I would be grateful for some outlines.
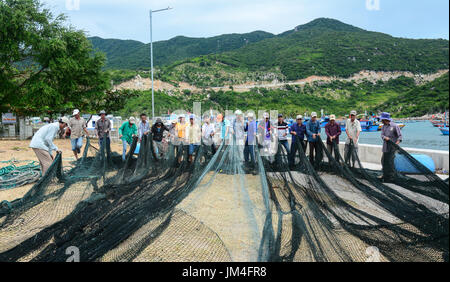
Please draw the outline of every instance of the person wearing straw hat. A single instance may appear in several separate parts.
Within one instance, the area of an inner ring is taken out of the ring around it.
[[[306,129],[306,125],[304,124],[303,123],[303,116],[299,114],[296,118],[296,123],[293,124],[290,129],[290,132],[292,136],[291,151],[290,157],[289,160],[289,164],[292,169],[295,164],[295,157],[297,152],[300,148],[299,149],[298,144],[299,142],[302,147],[304,153],[305,152],[307,145],[305,142]]]
[[[335,144],[335,146],[339,146],[339,138],[342,132],[340,126],[336,121],[336,116],[334,115],[330,115],[330,122],[325,126],[325,130],[327,137],[327,149],[330,153],[332,156],[334,153],[334,157],[337,158],[336,153],[333,149],[333,144]]]
[[[124,122],[120,128],[119,129],[119,139],[121,139],[123,143],[123,147],[122,160],[125,161],[126,159],[126,154],[128,145],[131,145],[133,142],[133,137],[137,135],[138,132],[136,124],[136,120],[134,117],[130,117],[128,121]]]
[[[72,150],[76,159],[78,160],[78,154],[82,153],[81,152],[81,149],[83,145],[83,135],[88,136],[89,134],[87,130],[87,128],[85,120],[80,116],[80,112],[78,109],[74,109],[72,117],[73,116],[69,121],[68,127],[67,127],[63,137],[64,139],[68,134],[70,130],[70,135]]]
[[[309,157],[310,161],[314,166],[315,161],[315,157],[318,155],[319,151],[319,147],[318,143],[319,142],[321,128],[320,123],[321,122],[317,120],[317,114],[318,113],[314,112],[311,115],[311,120],[306,124],[306,128],[307,136],[310,150]]]
[[[106,154],[108,158],[109,158],[111,150],[110,146],[111,142],[110,138],[110,134],[112,126],[111,121],[106,117],[106,113],[103,109],[99,114],[100,115],[100,119],[96,121],[95,126],[95,135],[98,137],[99,141],[100,150],[102,150],[103,146],[105,146]]]
[[[153,136],[153,140],[152,140],[154,147],[154,156],[159,158],[163,157],[165,152],[164,147],[163,141],[164,137],[164,133],[165,131],[169,132],[168,137],[169,139],[170,137],[170,129],[166,127],[161,119],[162,118],[157,118],[157,119],[154,125],[152,126],[151,131]]]
[[[53,142],[54,138],[58,135],[58,133],[66,128],[69,122],[69,119],[63,116],[59,121],[54,123],[48,124],[40,128],[34,135],[29,146],[35,153],[40,163],[42,176],[44,176],[50,167],[53,162],[53,158],[52,153],[54,151],[58,153],[62,153]]]
[[[381,132],[381,137],[383,141],[383,146],[382,150],[383,154],[381,162],[382,164],[383,176],[382,178],[384,182],[394,182],[396,177],[395,162],[395,158],[396,148],[391,144],[394,143],[398,145],[402,142],[403,138],[400,127],[393,121],[389,113],[385,112],[381,114],[380,118],[383,124]]]
[[[346,163],[350,165],[350,149],[351,149],[350,145],[353,140],[353,150],[355,150],[355,153],[358,154],[359,142],[359,138],[362,131],[361,125],[359,120],[356,119],[357,115],[357,111],[351,111],[350,115],[350,119],[347,120],[345,130],[346,130],[347,138],[344,151],[345,161]],[[353,167],[355,164],[356,160],[353,154],[351,156]]]

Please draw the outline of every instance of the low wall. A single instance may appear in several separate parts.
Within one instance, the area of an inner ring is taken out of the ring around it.
[[[444,170],[449,171],[449,151],[432,150],[424,149],[406,148],[402,148],[411,154],[421,154],[430,156],[434,161],[437,170]],[[359,144],[359,157],[362,162],[380,164],[382,156],[382,146],[378,145]],[[341,143],[340,146],[341,153],[343,154],[345,143]]]

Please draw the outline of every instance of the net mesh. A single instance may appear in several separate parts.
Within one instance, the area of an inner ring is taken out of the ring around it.
[[[266,154],[267,146],[255,146],[253,163],[244,162],[244,146],[233,138],[221,143],[214,155],[207,145],[195,147],[193,159],[189,158],[189,146],[168,144],[163,156],[155,153],[155,144],[151,135],[143,137],[138,154],[129,153],[124,163],[118,154],[106,152],[104,146],[97,149],[89,141],[76,167],[63,173],[61,158],[59,154],[48,172],[24,197],[0,207],[0,261],[66,261],[68,248],[75,247],[80,249],[80,261],[150,261],[154,262],[227,261],[318,261],[322,262],[383,261],[448,261],[448,182],[444,182],[394,143],[396,153],[403,156],[422,173],[412,176],[398,175],[396,183],[383,183],[379,178],[381,172],[365,169],[351,143],[346,157],[342,155],[337,145],[333,144],[331,153],[319,140],[315,157],[312,161],[298,142],[293,165],[285,148],[276,142],[271,143],[276,155]],[[135,138],[129,152],[134,152],[139,141]]]

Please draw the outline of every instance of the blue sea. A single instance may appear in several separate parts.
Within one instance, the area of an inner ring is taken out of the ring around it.
[[[438,128],[433,127],[430,121],[414,121],[405,123],[407,125],[402,129],[403,139],[401,146],[407,148],[414,148],[438,150],[442,150],[449,151],[449,136],[444,136]],[[359,143],[361,144],[382,145],[381,132],[362,132],[361,134]],[[344,131],[340,139],[341,142],[346,141],[347,137]],[[323,128],[323,136],[325,136],[325,132]]]

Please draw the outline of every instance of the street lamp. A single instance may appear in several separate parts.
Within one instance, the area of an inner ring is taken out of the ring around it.
[[[152,118],[153,120],[155,116],[154,101],[154,77],[153,58],[153,49],[152,30],[152,17],[153,13],[169,10],[174,8],[169,7],[168,8],[157,10],[150,10],[150,36],[151,44],[150,42],[151,56],[151,70],[152,88]]]

